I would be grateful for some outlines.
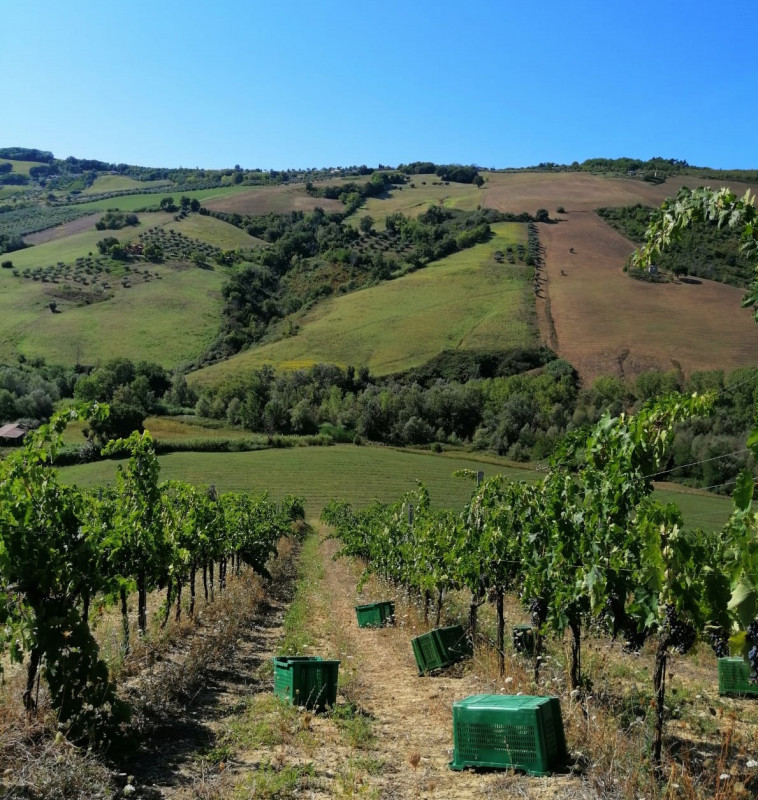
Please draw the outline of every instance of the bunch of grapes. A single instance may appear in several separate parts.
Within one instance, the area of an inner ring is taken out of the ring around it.
[[[750,679],[754,681],[758,675],[758,646],[753,645],[748,654],[748,658],[751,668]]]
[[[602,616],[611,629],[612,637],[615,639],[624,624],[626,617],[624,605],[616,592],[612,591],[605,600],[605,605]]]
[[[722,658],[729,655],[729,647],[727,634],[723,628],[719,626],[709,626],[706,631],[709,639],[710,644],[717,658]]]
[[[755,680],[758,675],[758,620],[754,619],[747,627],[746,632],[746,639],[753,644],[748,654],[748,658],[751,668],[751,672],[750,676],[751,680]]]
[[[646,629],[639,631],[635,628],[631,627],[625,631],[625,639],[623,648],[623,652],[628,653],[636,653],[640,651],[646,641],[648,634],[648,630]]]
[[[693,626],[681,620],[675,608],[672,604],[667,604],[665,608],[665,621],[664,626],[668,629],[670,637],[670,645],[672,649],[681,654],[685,654],[691,649],[695,642],[696,638],[696,632]]]

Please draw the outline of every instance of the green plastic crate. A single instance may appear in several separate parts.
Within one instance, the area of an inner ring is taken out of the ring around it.
[[[274,658],[274,693],[295,705],[318,711],[335,704],[340,660],[324,660],[320,657],[305,657],[279,656]]]
[[[411,643],[418,668],[420,674],[448,666],[471,654],[471,645],[461,624],[433,630],[412,639]]]
[[[472,655],[473,651],[472,644],[468,638],[464,629],[461,625],[456,625],[435,629],[433,633],[437,640],[441,652],[446,660],[451,663]]]
[[[474,695],[453,704],[453,723],[454,755],[449,767],[458,770],[470,767],[519,769],[536,776],[545,775],[564,765],[568,758],[559,700],[555,697],[488,695]]]
[[[390,624],[394,623],[395,604],[391,601],[382,601],[374,603],[357,606],[355,608],[358,625],[360,627],[379,627],[386,624]]]
[[[531,625],[525,624],[513,626],[512,634],[513,648],[515,652],[524,654],[530,656],[534,654],[534,631]]]
[[[748,663],[741,657],[727,657],[718,659],[719,695],[725,695],[729,694],[758,696],[758,683],[751,682],[749,678],[750,671]]]

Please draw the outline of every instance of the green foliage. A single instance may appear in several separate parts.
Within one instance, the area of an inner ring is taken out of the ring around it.
[[[109,211],[95,224],[96,230],[117,230],[129,226],[135,226],[139,224],[139,220],[136,214],[127,213],[116,211]]]
[[[645,244],[634,253],[631,263],[632,268],[641,270],[647,267],[652,259],[681,238],[686,229],[695,224],[711,222],[720,228],[727,227],[741,232],[740,250],[745,257],[754,261],[758,255],[758,212],[749,191],[740,199],[727,188],[716,191],[708,188],[689,189],[683,188],[674,200],[665,200],[647,230]],[[743,300],[743,307],[750,307],[758,303],[758,281],[754,275],[747,294]]]
[[[744,288],[749,282],[752,274],[751,262],[740,250],[740,231],[727,227],[721,227],[714,221],[708,224],[698,225],[682,231],[678,241],[672,243],[656,257],[656,267],[675,276],[689,275],[723,282]],[[639,204],[634,206],[619,208],[600,208],[596,211],[606,222],[637,244],[644,242],[647,228],[656,213],[655,209]],[[635,270],[635,275],[641,271]]]

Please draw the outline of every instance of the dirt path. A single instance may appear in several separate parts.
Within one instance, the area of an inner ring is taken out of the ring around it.
[[[447,766],[452,757],[452,703],[473,694],[515,691],[522,687],[512,677],[497,685],[476,676],[487,672],[475,660],[459,664],[435,676],[419,677],[409,640],[430,628],[401,597],[392,598],[378,582],[370,582],[362,595],[356,589],[360,571],[354,561],[332,559],[338,544],[326,538],[322,529],[316,564],[317,577],[308,584],[306,593],[307,625],[312,640],[306,652],[340,660],[340,688],[335,710],[317,715],[280,704],[273,695],[272,657],[281,651],[284,634],[283,620],[292,594],[286,586],[278,597],[267,594],[248,629],[239,638],[230,657],[211,671],[200,692],[154,736],[133,766],[140,798],[159,799],[211,798],[218,800],[241,796],[320,799],[363,796],[377,800],[440,798],[469,800],[505,797],[584,800],[594,796],[580,779],[569,775],[539,778],[499,771],[453,771]],[[380,629],[362,629],[357,627],[354,606],[382,599],[396,600],[397,626]]]
[[[342,637],[343,657],[347,656],[346,670],[357,701],[372,717],[377,740],[376,755],[385,761],[385,768],[377,776],[367,776],[366,781],[376,789],[376,796],[386,798],[483,798],[487,797],[576,798],[586,796],[575,778],[560,776],[548,779],[496,772],[452,771],[447,767],[452,755],[452,703],[473,694],[497,692],[500,687],[488,685],[474,674],[470,665],[458,665],[435,677],[419,677],[410,642],[411,638],[433,626],[417,627],[414,616],[398,598],[396,605],[398,619],[396,628],[363,629],[357,628],[354,605],[389,598],[358,595],[356,591],[356,569],[349,561],[331,559],[337,545],[329,540],[320,545],[325,570],[324,588],[328,596],[332,630]]]

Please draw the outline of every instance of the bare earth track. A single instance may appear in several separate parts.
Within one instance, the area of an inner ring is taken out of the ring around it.
[[[204,689],[193,699],[182,718],[165,725],[134,767],[140,797],[153,799],[245,796],[326,798],[362,796],[378,799],[425,798],[474,800],[478,798],[515,797],[539,799],[587,800],[593,796],[580,777],[566,774],[540,778],[500,771],[451,771],[447,765],[452,756],[452,702],[473,694],[503,691],[503,687],[488,684],[473,673],[472,664],[459,664],[438,675],[419,678],[409,639],[433,626],[421,624],[402,599],[397,598],[398,626],[381,629],[358,629],[353,606],[372,600],[355,592],[360,569],[350,561],[332,559],[339,545],[322,537],[318,554],[324,571],[308,600],[309,629],[320,632],[309,652],[340,661],[340,690],[335,714],[294,713],[294,719],[281,716],[276,724],[287,729],[284,738],[268,746],[236,747],[224,763],[204,762],[197,754],[219,746],[244,715],[253,720],[272,702],[272,680],[265,667],[280,646],[285,605],[279,597],[263,604],[249,631],[237,642],[233,658],[213,671]],[[361,743],[352,742],[341,733],[339,710],[348,702],[370,721],[372,736]],[[307,772],[292,794],[272,795],[263,788],[268,776],[301,769]],[[366,593],[381,591],[380,587],[370,586]],[[512,683],[508,691],[518,691],[520,685]]]

